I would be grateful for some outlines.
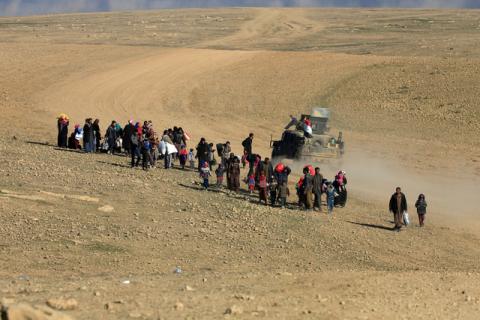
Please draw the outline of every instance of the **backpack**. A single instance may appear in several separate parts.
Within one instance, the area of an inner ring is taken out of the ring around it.
[[[150,150],[150,142],[148,140],[144,140],[143,142],[143,146],[145,150]]]
[[[208,179],[210,175],[210,171],[208,167],[206,168],[201,168],[200,176],[205,179]]]
[[[104,151],[108,151],[109,147],[108,141],[106,138],[101,146],[101,149]]]
[[[218,143],[217,145],[216,143],[216,148],[218,156],[221,157],[222,157],[222,155],[224,148],[224,144],[220,143]]]
[[[115,144],[117,148],[121,148],[123,143],[123,142],[122,138],[118,137],[115,142]]]
[[[223,177],[224,173],[224,168],[222,166],[218,166],[216,170],[215,171],[215,172],[218,178],[219,177]]]
[[[182,133],[178,132],[174,135],[174,143],[179,144],[181,144],[182,143],[183,135]]]
[[[245,148],[247,148],[248,144],[249,144],[247,140],[249,139],[247,138],[242,142],[242,146]]]

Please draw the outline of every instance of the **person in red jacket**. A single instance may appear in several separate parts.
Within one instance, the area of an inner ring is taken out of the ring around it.
[[[263,200],[265,203],[265,205],[268,205],[267,190],[268,187],[267,178],[264,171],[262,171],[260,172],[259,181],[259,198],[260,204]]]
[[[185,169],[185,165],[187,160],[188,154],[188,152],[185,145],[181,145],[179,153],[179,159],[180,165],[183,171]]]

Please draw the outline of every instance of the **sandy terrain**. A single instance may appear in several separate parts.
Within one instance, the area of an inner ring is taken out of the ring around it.
[[[480,247],[477,199],[480,189],[480,117],[478,87],[480,80],[480,23],[478,11],[396,10],[210,9],[0,18],[0,108],[4,125],[0,129],[0,219],[0,297],[8,304],[24,302],[43,305],[48,298],[74,298],[79,305],[65,314],[77,319],[205,319],[219,318],[434,319],[477,319],[480,315]],[[252,130],[256,135],[254,150],[268,156],[270,136],[278,137],[290,114],[306,112],[314,105],[328,105],[333,111],[332,131],[344,131],[348,150],[342,161],[320,164],[329,177],[340,168],[346,169],[350,183],[350,203],[332,217],[289,209],[273,209],[260,206],[249,196],[200,191],[195,173],[157,169],[147,173],[129,168],[125,158],[54,150],[56,137],[55,116],[64,111],[80,125],[86,117],[100,117],[102,128],[113,119],[120,121],[151,119],[158,130],[178,124],[187,129],[196,141],[202,136],[215,143],[230,140],[238,153],[241,140]],[[426,229],[413,226],[398,234],[390,231],[392,217],[386,211],[386,201],[397,185],[403,186],[411,207],[418,193],[425,192],[430,205]],[[114,208],[109,213],[97,209],[107,205]],[[179,275],[172,273],[177,265],[184,271]]]

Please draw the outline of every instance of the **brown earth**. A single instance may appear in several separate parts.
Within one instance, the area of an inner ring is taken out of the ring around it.
[[[0,235],[0,294],[5,303],[20,302],[44,305],[48,299],[74,298],[79,304],[66,314],[78,319],[276,318],[381,319],[477,319],[480,315],[480,253],[476,198],[479,193],[480,172],[479,51],[480,20],[478,11],[400,10],[212,9],[65,15],[0,19],[0,105],[3,123],[0,142]],[[347,208],[336,210],[334,217],[290,209],[265,208],[246,195],[200,190],[194,172],[157,169],[148,172],[130,169],[124,157],[84,154],[53,149],[56,137],[55,116],[64,111],[77,124],[87,117],[100,117],[103,129],[112,118],[119,121],[151,119],[158,130],[175,125],[186,127],[196,142],[202,135],[212,142],[232,141],[235,151],[240,152],[240,141],[252,130],[256,135],[254,149],[267,156],[270,136],[278,137],[290,114],[299,114],[319,104],[331,107],[333,131],[344,131],[348,150],[342,161],[320,164],[329,178],[340,168],[347,170],[351,196]],[[426,228],[419,229],[412,211],[413,225],[399,234],[391,232],[391,216],[385,209],[387,199],[397,184],[405,189],[411,207],[418,193],[425,192],[430,205]],[[172,273],[177,265],[184,271],[179,275]]]

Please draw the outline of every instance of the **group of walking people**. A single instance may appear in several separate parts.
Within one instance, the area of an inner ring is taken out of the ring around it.
[[[80,125],[76,124],[70,136],[68,134],[68,129],[70,122],[69,117],[62,113],[57,120],[58,135],[57,140],[57,144],[59,148],[82,149],[82,141],[83,143],[83,149],[87,152],[92,152],[97,151],[100,147],[100,143],[101,137],[99,125],[99,120],[90,118],[85,120],[85,124],[82,128]]]
[[[227,177],[227,188],[233,191],[239,191],[241,166],[247,169],[243,182],[247,185],[250,195],[258,191],[259,202],[268,205],[285,207],[290,193],[288,182],[292,170],[281,162],[274,165],[268,157],[262,159],[261,155],[253,153],[253,144],[254,134],[250,133],[242,142],[243,152],[242,158],[231,152],[230,142],[216,145],[217,154],[220,158],[215,174],[217,179],[216,187],[222,187],[225,173]],[[347,181],[345,171],[340,171],[332,181],[328,181],[320,172],[320,168],[313,168],[310,164],[304,167],[303,175],[296,186],[298,198],[298,206],[305,210],[313,210],[322,211],[322,195],[325,194],[325,201],[328,206],[328,213],[332,213],[334,206],[344,207],[347,200],[347,192],[346,187]],[[204,188],[208,188],[212,169],[206,164],[209,160],[206,154],[212,154],[213,144],[207,144],[202,137],[197,148],[197,153],[199,161],[199,166]],[[315,201],[311,201],[313,197]]]
[[[272,206],[287,206],[290,191],[288,187],[288,181],[292,170],[281,162],[274,166],[269,158],[263,158],[258,154],[253,153],[253,144],[254,134],[250,133],[242,142],[243,152],[242,156],[234,155],[230,141],[217,144],[209,143],[205,138],[201,138],[195,148],[187,148],[190,137],[180,126],[164,130],[162,135],[157,134],[151,121],[144,121],[143,124],[130,120],[123,128],[117,121],[112,121],[102,138],[98,119],[87,118],[83,126],[75,125],[69,139],[68,135],[69,117],[63,114],[58,117],[58,146],[62,148],[83,149],[86,153],[101,152],[112,154],[122,154],[131,157],[130,164],[132,168],[141,166],[145,170],[156,167],[158,160],[163,159],[163,168],[170,169],[178,160],[178,166],[183,169],[197,170],[200,176],[202,185],[205,189],[212,187],[210,183],[211,176],[215,174],[216,182],[213,187],[222,188],[226,179],[226,189],[239,193],[242,181],[246,184],[250,193],[258,192],[260,202]],[[341,172],[330,182],[323,178],[319,168],[314,169],[310,166],[306,166],[302,177],[296,187],[299,207],[308,210],[322,210],[322,195],[326,194],[325,199],[330,214],[335,206],[344,206],[346,202],[346,179],[345,174]],[[246,169],[247,175],[242,179],[241,175],[242,168]]]
[[[100,121],[97,119],[87,118],[83,127],[76,124],[72,133],[68,136],[69,117],[62,113],[58,118],[57,124],[58,128],[58,147],[82,150],[87,153],[102,152],[109,154],[123,154],[131,157],[131,167],[139,167],[141,161],[144,170],[155,167],[157,162],[160,158],[164,159],[164,164],[165,168],[171,168],[173,164],[173,159],[179,158],[183,168],[189,159],[189,154],[186,149],[186,144],[189,139],[188,134],[180,127],[176,127],[164,130],[162,135],[158,135],[154,129],[152,121],[144,121],[143,124],[130,120],[123,128],[117,121],[112,121],[107,128],[103,137],[100,130]]]
[[[296,187],[299,200],[299,205],[304,207],[307,210],[322,210],[322,201],[321,203],[322,194],[326,193],[326,202],[329,215],[333,212],[334,207],[345,207],[347,200],[347,179],[345,170],[339,171],[332,180],[325,179],[318,167],[314,168],[310,165],[306,165],[303,170],[303,175],[297,183]]]
[[[69,117],[63,113],[57,119],[58,135],[58,148],[83,149],[86,153],[103,152],[110,154],[120,153],[131,157],[131,168],[138,167],[141,161],[144,170],[155,167],[158,160],[163,159],[165,169],[172,168],[177,160],[180,168],[198,171],[204,190],[211,187],[210,180],[213,171],[216,178],[215,188],[223,188],[226,175],[226,188],[236,193],[240,191],[242,166],[248,172],[242,181],[247,185],[250,195],[258,191],[259,202],[268,205],[286,207],[290,193],[288,182],[292,170],[281,162],[274,165],[269,158],[263,158],[258,154],[253,153],[253,144],[254,134],[250,133],[242,142],[243,152],[241,157],[232,152],[230,141],[217,144],[209,143],[202,137],[195,148],[186,148],[191,136],[180,127],[164,130],[162,135],[158,135],[154,129],[152,121],[145,121],[141,124],[131,120],[123,127],[115,121],[111,122],[102,138],[99,119],[87,118],[82,128],[78,123],[68,137]],[[335,207],[345,207],[347,200],[347,179],[345,171],[339,171],[332,180],[325,179],[319,168],[307,164],[303,169],[302,175],[295,185],[298,200],[297,207],[307,210],[321,211],[324,202],[330,215]],[[394,215],[394,230],[398,231],[409,223],[406,198],[399,187],[390,199],[389,209]],[[415,204],[417,210],[420,226],[424,226],[427,206],[425,196],[421,194]],[[325,202],[321,201],[324,194]],[[219,157],[218,162],[215,155]]]

